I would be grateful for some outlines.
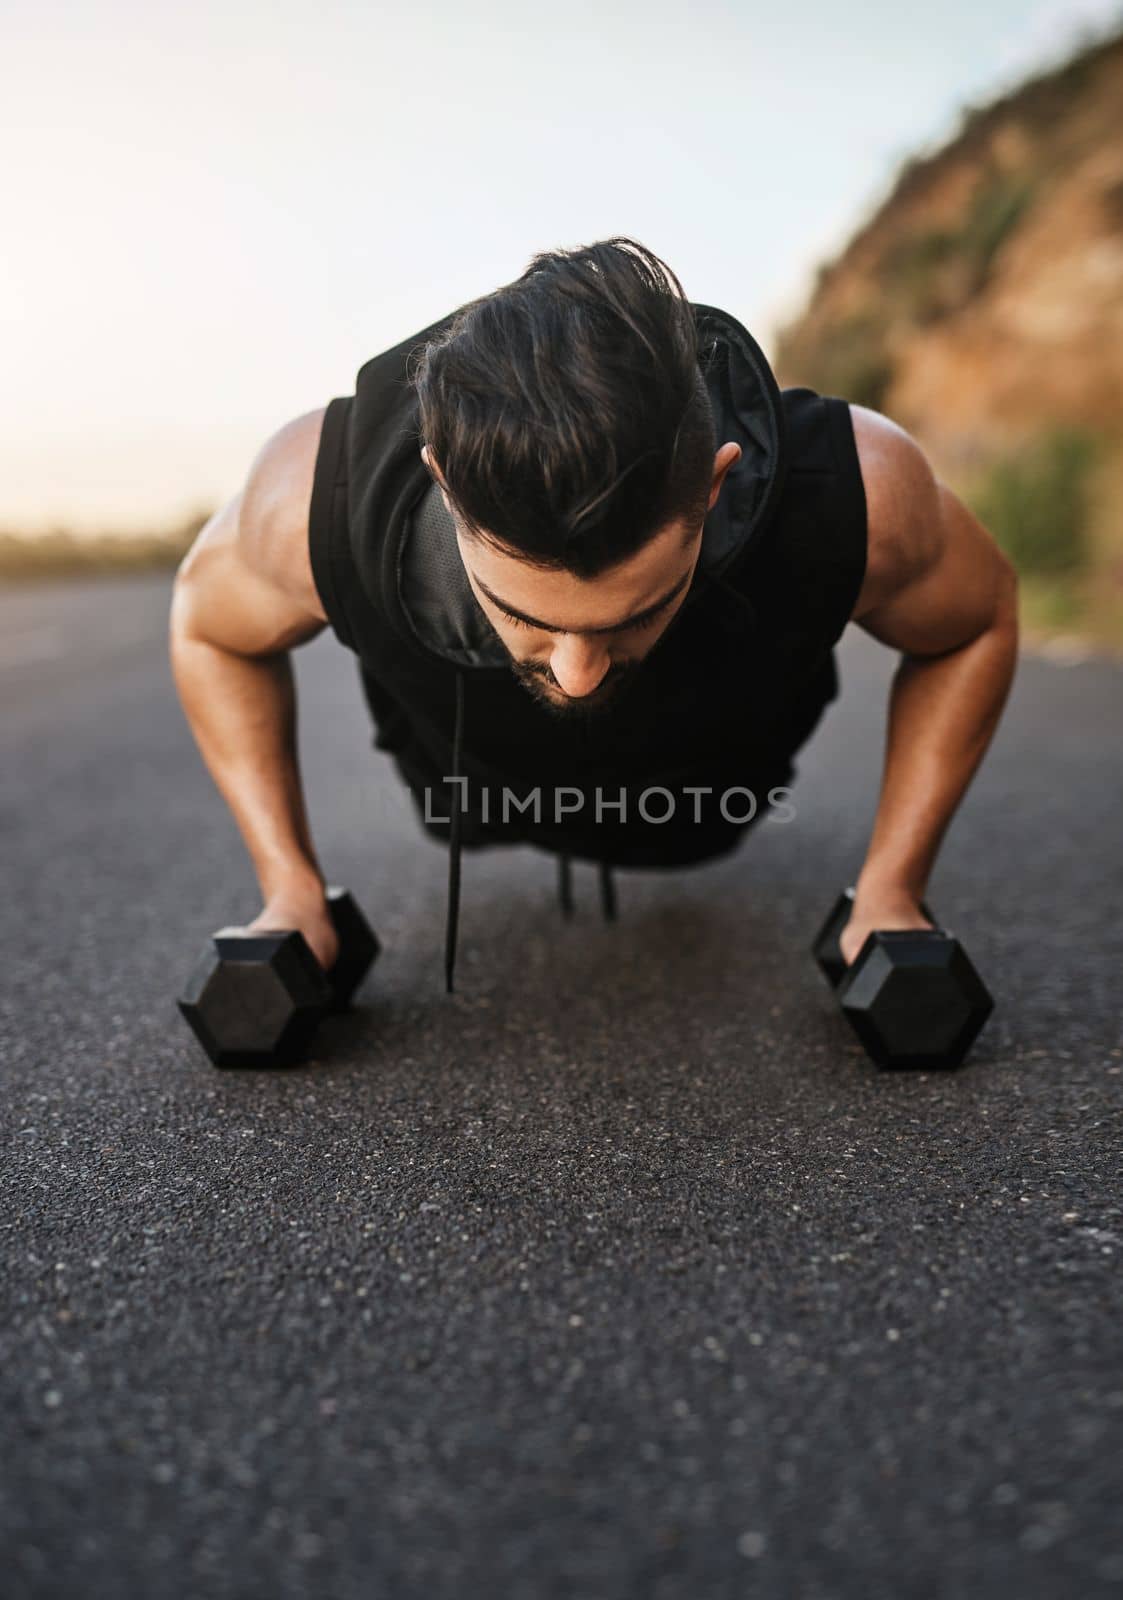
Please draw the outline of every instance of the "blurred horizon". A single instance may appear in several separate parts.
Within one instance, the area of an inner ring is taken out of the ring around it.
[[[986,9],[953,2],[936,34],[922,37],[910,16],[879,2],[849,16],[819,2],[778,17],[760,6],[704,0],[689,21],[668,6],[627,4],[609,14],[579,0],[560,29],[495,0],[466,17],[443,0],[405,18],[338,0],[311,14],[293,5],[202,3],[189,14],[152,15],[134,0],[110,0],[92,13],[70,4],[5,0],[1,83],[9,159],[0,178],[10,237],[0,268],[5,383],[0,394],[0,530],[147,533],[236,493],[259,446],[285,420],[350,390],[360,363],[466,300],[518,275],[534,251],[630,233],[666,258],[693,299],[724,305],[743,320],[772,358],[777,329],[805,304],[817,271],[884,200],[902,164],[953,137],[964,109],[991,100],[1121,25],[1120,0],[996,0]]]

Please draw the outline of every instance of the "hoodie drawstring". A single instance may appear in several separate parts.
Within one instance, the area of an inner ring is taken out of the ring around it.
[[[445,946],[445,981],[447,993],[453,993],[459,916],[461,861],[461,817],[463,806],[459,783],[462,755],[465,694],[463,669],[457,669],[455,684],[455,701],[451,777],[454,793],[450,818],[448,887],[447,892]],[[612,865],[605,860],[598,863],[602,915],[607,922],[617,920],[617,901]],[[558,853],[558,897],[563,916],[568,919],[573,916],[572,859],[568,853]]]
[[[462,798],[457,780],[460,775],[464,714],[464,672],[459,668],[456,673],[454,727],[452,753],[452,776],[454,792],[450,826],[449,849],[449,870],[446,913],[445,968],[446,993],[453,993],[457,938],[460,890],[461,824]]]
[[[573,916],[574,906],[572,884],[571,857],[565,853],[560,853],[558,857],[558,892],[559,904],[563,915],[567,920]]]

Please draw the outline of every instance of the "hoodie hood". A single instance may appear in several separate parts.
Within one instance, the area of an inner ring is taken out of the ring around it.
[[[718,308],[692,303],[698,338],[699,361],[713,408],[719,446],[730,440],[741,445],[742,456],[726,476],[718,499],[705,520],[699,564],[701,575],[715,580],[757,540],[774,508],[786,470],[784,416],[778,384],[758,344],[736,319]],[[420,461],[419,497],[404,523],[397,558],[398,594],[402,613],[424,648],[463,668],[509,668],[509,657],[472,592],[460,556],[453,523],[438,487]]]

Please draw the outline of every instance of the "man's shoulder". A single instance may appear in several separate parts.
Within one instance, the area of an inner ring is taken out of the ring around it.
[[[320,407],[290,420],[272,434],[259,451],[249,471],[243,495],[239,521],[239,546],[244,560],[272,585],[305,601],[319,613],[322,609],[312,572],[309,542],[309,514],[317,459],[326,407]]]
[[[867,569],[854,614],[858,616],[924,572],[939,555],[941,513],[938,480],[923,448],[905,429],[886,415],[851,401],[849,409],[866,502],[867,520]]]

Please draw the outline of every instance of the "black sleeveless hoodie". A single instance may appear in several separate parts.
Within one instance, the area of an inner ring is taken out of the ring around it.
[[[589,723],[561,720],[539,705],[511,673],[507,652],[470,591],[445,503],[421,459],[417,401],[408,376],[409,356],[445,330],[455,312],[362,365],[353,395],[331,400],[324,419],[310,505],[310,554],[314,579],[330,624],[340,641],[357,654],[379,746],[392,755],[429,832],[451,843],[445,982],[452,984],[461,847],[521,841],[600,863],[608,907],[610,866],[665,867],[700,861],[729,850],[794,770],[792,758],[839,690],[833,649],[853,609],[866,568],[866,505],[848,403],[802,387],[781,391],[761,350],[737,319],[716,308],[693,303],[700,363],[714,409],[718,446],[732,439],[743,449],[705,523],[701,553],[687,598],[614,707]]]

